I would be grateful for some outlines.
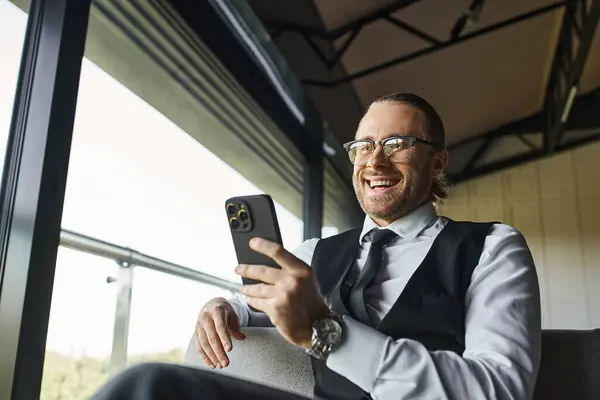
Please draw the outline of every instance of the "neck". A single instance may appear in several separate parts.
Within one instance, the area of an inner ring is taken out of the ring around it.
[[[399,220],[403,218],[426,203],[428,201],[424,201],[412,208],[407,211],[404,211],[391,218],[384,218],[384,219],[371,216],[368,216],[380,227],[386,227],[393,223],[394,222]]]

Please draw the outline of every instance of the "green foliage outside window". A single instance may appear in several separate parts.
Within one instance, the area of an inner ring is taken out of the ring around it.
[[[102,359],[91,357],[73,358],[50,351],[46,353],[40,400],[88,400],[109,378],[109,358]],[[130,366],[142,362],[158,362],[181,363],[184,353],[184,349],[173,349],[168,352],[130,356],[128,362]]]

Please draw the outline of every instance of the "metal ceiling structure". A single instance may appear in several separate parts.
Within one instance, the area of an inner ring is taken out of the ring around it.
[[[574,102],[570,111],[571,116],[567,125],[563,124],[559,118],[554,129],[561,129],[561,140],[551,148],[547,148],[551,130],[554,125],[549,125],[548,114],[546,110],[453,145],[448,147],[453,161],[448,167],[447,171],[449,179],[454,183],[458,183],[500,170],[541,158],[550,154],[570,149],[593,141],[600,140],[600,89],[577,98]],[[491,157],[495,148],[498,154]]]
[[[293,70],[301,79],[314,102],[340,141],[348,140],[352,135],[365,107],[376,97],[394,91],[414,92],[428,99],[440,112],[446,124],[451,162],[447,171],[451,181],[460,182],[552,154],[600,138],[600,35],[597,27],[600,16],[600,0],[525,0],[519,1],[493,0],[458,0],[451,2],[439,0],[381,0],[373,1],[289,0],[285,4],[268,0],[248,0]]]

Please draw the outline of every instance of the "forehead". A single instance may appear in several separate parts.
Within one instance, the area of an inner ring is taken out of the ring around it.
[[[392,103],[380,103],[372,105],[360,122],[356,135],[356,139],[368,139],[380,140],[393,135],[411,135],[419,137],[423,137],[420,123],[421,119],[418,111],[408,105]]]

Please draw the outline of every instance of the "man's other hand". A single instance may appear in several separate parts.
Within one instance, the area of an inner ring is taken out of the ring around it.
[[[202,309],[198,317],[195,334],[197,348],[206,365],[212,368],[224,368],[230,363],[226,353],[232,350],[232,342],[231,338],[238,340],[244,340],[246,336],[241,331],[239,319],[230,303],[225,298],[216,298],[209,301]]]

